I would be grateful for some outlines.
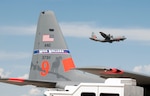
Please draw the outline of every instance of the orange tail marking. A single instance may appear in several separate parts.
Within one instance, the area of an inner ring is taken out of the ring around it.
[[[64,69],[65,72],[69,71],[71,69],[75,68],[74,62],[73,62],[72,58],[66,58],[68,59],[63,59],[62,62]]]

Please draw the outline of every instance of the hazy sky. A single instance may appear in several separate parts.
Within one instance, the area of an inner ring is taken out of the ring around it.
[[[63,33],[75,63],[77,67],[100,66],[113,67],[122,69],[133,72],[138,72],[144,74],[150,75],[150,11],[150,0],[73,0],[10,0],[1,0],[0,5],[0,62],[0,73],[1,77],[20,77],[27,78],[29,72],[32,55],[37,22],[40,12],[46,10],[50,10],[54,11]],[[1,96],[42,96],[43,92],[43,89],[36,88],[32,86],[26,86],[22,87],[18,86],[0,83],[0,92]],[[89,38],[92,32],[96,32],[95,33],[99,39],[103,39],[99,34],[100,31],[117,36],[124,35],[127,39],[124,41],[111,43],[102,43],[91,41]]]

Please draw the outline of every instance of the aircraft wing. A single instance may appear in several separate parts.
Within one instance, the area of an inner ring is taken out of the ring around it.
[[[53,88],[55,88],[56,84],[55,82],[39,81],[29,80],[28,80],[17,78],[0,78],[0,82],[12,84],[21,86],[26,85],[33,85],[39,87]]]
[[[99,32],[103,38],[104,37],[106,40],[110,40],[110,36],[105,34],[106,33],[100,32]]]
[[[150,76],[142,75],[143,74],[138,74],[133,72],[129,72],[121,70],[114,68],[77,68],[75,69],[90,73],[97,75],[104,78],[131,78],[136,79],[137,83],[137,85],[144,86],[150,86]]]

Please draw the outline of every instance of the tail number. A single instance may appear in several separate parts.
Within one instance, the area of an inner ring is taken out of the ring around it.
[[[46,76],[49,72],[50,69],[50,65],[48,61],[46,59],[44,62],[43,60],[41,64],[41,68],[40,75],[42,76]]]

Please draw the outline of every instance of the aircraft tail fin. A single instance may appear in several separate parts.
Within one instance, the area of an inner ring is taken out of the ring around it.
[[[40,15],[37,27],[36,35],[35,40],[33,53],[31,65],[29,76],[29,79],[32,80],[48,81],[53,80],[63,80],[63,77],[61,77],[61,74],[64,74],[69,72],[69,70],[75,68],[75,66],[71,56],[64,39],[63,35],[55,17],[54,13],[50,11],[43,11],[45,12],[41,12]]]
[[[97,37],[94,32],[92,32],[91,37],[91,38],[96,39],[97,39]]]

